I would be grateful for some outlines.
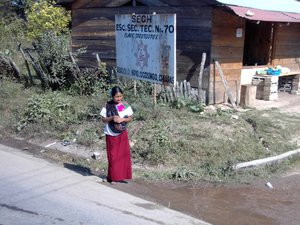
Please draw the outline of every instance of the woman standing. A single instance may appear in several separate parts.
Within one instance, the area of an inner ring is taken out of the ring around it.
[[[104,123],[104,132],[106,135],[106,144],[108,163],[108,171],[107,180],[112,184],[116,184],[116,182],[123,182],[127,179],[132,179],[132,173],[130,151],[129,141],[128,138],[127,123],[131,121],[133,113],[132,109],[127,102],[122,102],[123,96],[123,92],[121,88],[117,86],[112,88],[111,93],[112,100],[106,103],[106,106],[102,108],[101,112],[102,120]]]

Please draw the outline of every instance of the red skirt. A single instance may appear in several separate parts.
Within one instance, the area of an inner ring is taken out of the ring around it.
[[[109,182],[114,181],[119,181],[128,179],[132,179],[132,171],[131,162],[130,149],[127,130],[118,135],[119,136],[114,136],[106,135],[106,146],[107,150],[108,168],[108,172],[107,179]]]

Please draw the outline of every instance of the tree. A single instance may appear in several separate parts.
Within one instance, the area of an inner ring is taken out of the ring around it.
[[[51,0],[41,0],[36,2],[28,9],[26,11],[28,26],[28,37],[34,39],[40,39],[45,32],[51,32],[57,35],[68,32],[69,30],[69,24],[71,19],[70,12],[66,11],[64,8],[55,6],[55,2]]]

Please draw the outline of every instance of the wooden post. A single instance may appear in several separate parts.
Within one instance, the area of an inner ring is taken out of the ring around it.
[[[184,98],[188,98],[189,96],[188,95],[187,82],[185,79],[183,82],[183,88]]]
[[[137,96],[137,83],[135,79],[134,82],[134,96]]]
[[[155,109],[157,104],[156,97],[156,84],[153,84],[153,106]]]
[[[34,83],[33,79],[29,65],[28,60],[22,48],[21,47],[20,45],[19,47],[20,51],[24,59],[26,67],[28,72],[29,80],[31,85],[34,85]]]
[[[71,52],[69,50],[69,56],[72,62],[72,63],[75,67],[78,72],[80,72],[80,70]]]
[[[168,93],[169,101],[172,102],[174,101],[174,93],[173,89],[168,86],[166,88],[166,92]]]
[[[183,82],[180,82],[180,94],[183,99],[184,97],[184,86]]]
[[[256,95],[256,86],[252,85],[242,85],[241,88],[241,100],[240,105],[245,108],[249,108],[247,107],[253,108],[255,107]]]
[[[199,74],[198,81],[198,98],[200,103],[204,101],[204,98],[202,88],[202,83],[203,77],[204,67],[206,59],[206,53],[204,53],[206,52],[202,53],[202,59],[201,61]]]
[[[235,83],[236,87],[236,100],[237,108],[240,104],[240,100],[239,89],[238,82],[236,79]]]
[[[179,85],[179,81],[176,81],[175,92],[176,99],[178,99],[180,94]]]
[[[222,81],[227,95],[228,96],[231,103],[235,111],[236,110],[237,112],[237,107],[233,99],[231,92],[229,88],[226,80],[220,65],[217,60],[216,62],[215,60],[215,64],[220,76],[221,76]]]
[[[35,69],[36,73],[40,79],[41,80],[41,84],[43,89],[44,90],[49,87],[49,85],[48,81],[44,72],[39,64],[35,62],[34,58],[30,53],[29,51],[28,54],[31,60],[33,68]]]
[[[10,57],[6,56],[1,56],[0,54],[0,61],[2,61],[13,70],[13,76],[19,81],[21,81],[21,73],[19,68],[18,67]]]
[[[187,82],[187,90],[188,96],[191,96],[191,87],[190,82]]]

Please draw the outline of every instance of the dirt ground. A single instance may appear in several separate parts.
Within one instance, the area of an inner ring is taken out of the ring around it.
[[[267,180],[256,181],[250,184],[220,185],[216,186],[206,183],[196,185],[190,184],[182,184],[170,182],[148,182],[136,180],[132,180],[127,184],[120,184],[112,186],[108,183],[102,183],[104,184],[139,197],[155,202],[170,208],[204,220],[212,224],[219,225],[299,225],[300,223],[300,165],[294,170],[289,172],[283,176]],[[289,113],[300,113],[300,95],[291,95],[287,93],[280,93],[277,101],[267,101],[257,100],[256,105],[257,109],[266,109],[277,108],[281,111]],[[38,143],[25,144],[17,140],[0,140],[4,144],[19,148],[37,155],[41,152]],[[77,149],[78,157],[90,157],[92,150],[88,151]],[[47,140],[52,143],[52,147],[59,146],[62,144]],[[61,153],[63,156],[68,150],[69,147],[59,147],[66,152]],[[266,186],[267,181],[271,183],[273,188]],[[39,145],[45,147],[45,142]],[[62,151],[58,148],[57,154]],[[74,153],[74,149],[69,150]],[[100,176],[98,181],[101,182]]]
[[[283,112],[294,113],[300,113],[300,95],[292,95],[287,92],[280,92],[278,95],[278,99],[273,101],[268,101],[260,100],[256,99],[256,108],[260,110],[266,109],[277,108],[281,111]]]

